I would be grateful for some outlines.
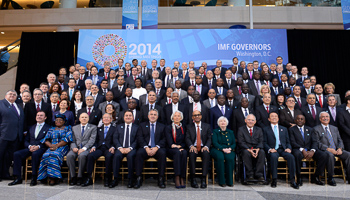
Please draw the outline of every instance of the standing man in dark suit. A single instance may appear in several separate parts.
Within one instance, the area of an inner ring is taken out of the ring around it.
[[[203,85],[207,87],[209,88],[207,89],[214,89],[216,86],[216,79],[214,79],[213,75],[214,77],[214,75],[212,71],[210,70],[209,69],[206,73],[206,75],[203,79]]]
[[[259,96],[260,94],[260,90],[262,85],[266,85],[265,84],[264,82],[260,80],[260,73],[259,71],[255,71],[253,75],[253,80],[249,81],[248,84],[248,85],[250,89],[250,93],[255,96]]]
[[[273,188],[277,187],[277,176],[278,158],[281,156],[287,160],[287,164],[288,168],[290,185],[295,189],[299,189],[298,185],[295,181],[295,161],[294,157],[291,153],[291,149],[292,149],[289,138],[288,129],[282,126],[278,125],[279,118],[277,113],[271,112],[268,119],[271,123],[270,126],[266,126],[263,130],[264,134],[264,148],[267,153],[268,151],[268,156],[270,163],[270,170],[272,175],[272,179],[271,186]]]
[[[208,98],[207,94],[209,89],[205,86],[203,86],[202,81],[203,83],[202,77],[199,75],[198,74],[195,78],[195,90],[199,92],[201,96],[201,101],[203,101]]]
[[[188,116],[186,110],[186,106],[180,103],[179,102],[179,95],[177,91],[171,93],[171,103],[164,106],[163,110],[165,118],[163,121],[164,121],[164,124],[169,125],[172,123],[171,117],[173,113],[177,110],[181,111],[182,112],[184,116],[183,117],[182,123],[187,123],[188,119],[187,120]]]
[[[269,126],[270,124],[269,119],[268,121],[269,115],[270,113],[274,112],[278,114],[278,108],[275,106],[271,104],[271,96],[269,93],[265,93],[263,97],[263,105],[256,107],[255,112],[257,121],[257,125],[262,128],[266,127],[264,126]]]
[[[217,95],[218,97],[218,95],[222,95],[226,96],[227,91],[228,90],[223,87],[224,83],[222,78],[220,78],[216,80],[216,87],[214,89]]]
[[[225,96],[221,95],[219,95],[217,101],[218,103],[219,104],[209,110],[210,115],[210,119],[211,129],[213,130],[219,128],[217,121],[221,116],[223,116],[227,118],[229,122],[230,123],[226,126],[231,128],[232,124],[232,109],[227,106],[226,104],[226,100]]]
[[[241,155],[246,169],[247,179],[249,181],[254,181],[254,176],[260,181],[264,181],[264,172],[265,154],[263,142],[264,142],[264,138],[262,129],[256,126],[255,127],[256,121],[256,117],[252,114],[248,114],[245,120],[246,126],[243,126],[238,129],[237,138],[238,143]],[[254,170],[253,163],[255,163],[255,172]]]
[[[132,75],[125,79],[126,85],[129,88],[133,89],[137,86],[135,86],[135,81],[137,77],[138,79],[138,75],[137,75],[138,73],[137,68],[133,68],[131,71]],[[144,83],[147,81],[143,79],[142,82],[143,83]]]
[[[89,124],[92,124],[97,126],[102,116],[102,112],[95,106],[94,105],[94,100],[92,96],[89,96],[85,98],[86,103],[86,107],[79,110],[77,115],[77,119],[79,119],[81,114],[83,113],[87,113],[89,116]],[[78,120],[76,120],[76,124],[78,124],[81,122]]]
[[[132,189],[133,185],[133,180],[135,157],[136,157],[137,137],[138,126],[132,122],[134,121],[133,112],[129,110],[126,110],[123,117],[124,119],[124,123],[117,125],[115,137],[113,138],[116,149],[115,154],[113,160],[113,171],[114,179],[110,187],[112,188],[118,185],[119,170],[123,159],[125,157],[127,158],[128,172],[128,182],[127,187]]]
[[[125,98],[125,92],[127,87],[126,87],[124,78],[122,77],[118,77],[117,80],[117,86],[113,88],[112,88],[111,92],[112,90],[114,98],[113,100],[117,102],[120,102],[121,99]]]
[[[156,94],[153,90],[148,93],[148,103],[147,105],[143,105],[140,110],[141,114],[141,121],[143,122],[147,122],[149,118],[148,115],[149,115],[149,111],[154,109],[158,110],[159,122],[163,122],[164,118],[163,120],[164,113],[163,115],[163,108],[160,106],[156,104],[156,98],[157,100]]]
[[[206,123],[202,123],[202,114],[199,110],[195,110],[192,115],[192,119],[195,123],[188,125],[186,136],[186,144],[189,148],[189,161],[190,169],[191,187],[198,188],[198,185],[195,179],[196,157],[200,156],[202,160],[202,169],[201,184],[201,188],[206,188],[207,186],[206,181],[206,177],[208,173],[209,163],[210,159],[209,148],[211,145],[211,137],[212,131],[211,133],[210,125]]]
[[[118,124],[120,124],[125,123],[124,119],[124,115],[127,110],[131,111],[133,115],[133,123],[139,125],[141,122],[141,116],[140,111],[136,110],[137,104],[137,103],[136,99],[132,99],[128,100],[128,105],[127,103],[128,109],[120,112],[118,118]]]
[[[115,87],[119,86],[118,85],[116,75],[116,71],[112,69],[111,71],[110,69],[110,72],[108,82],[108,89],[111,90]]]
[[[138,106],[138,104],[139,104],[137,99],[133,97],[132,96],[132,89],[130,88],[126,88],[125,91],[125,97],[121,99],[120,99],[119,103],[122,111],[123,109],[124,111],[128,109],[128,102],[130,99],[134,99],[136,102],[137,103],[136,106]]]
[[[344,167],[347,175],[348,183],[350,183],[350,177],[349,179],[350,169],[350,152],[344,150],[344,146],[337,127],[333,126],[329,124],[330,118],[329,114],[323,110],[319,116],[321,124],[314,127],[314,134],[316,137],[319,144],[319,150],[326,152],[328,155],[327,170],[328,168],[328,184],[332,186],[336,186],[336,182],[333,178],[334,173],[334,169],[335,157],[339,157],[342,161],[344,163]]]
[[[26,136],[25,137],[24,146],[25,148],[14,153],[13,175],[16,177],[14,181],[8,184],[10,186],[22,183],[22,172],[21,170],[23,161],[30,156],[32,157],[32,177],[31,181],[30,186],[35,186],[37,183],[37,173],[39,168],[40,162],[42,156],[45,152],[47,148],[41,141],[46,135],[51,125],[45,124],[46,116],[44,111],[38,111],[36,117],[37,124],[30,127]]]
[[[78,71],[76,71],[73,73],[73,77],[76,83],[75,87],[74,88],[74,89],[82,91],[85,90],[85,80],[81,79],[80,80],[80,75]]]
[[[104,102],[105,101],[105,97],[97,92],[99,92],[99,87],[98,89],[97,85],[92,85],[91,88],[91,96],[93,97],[94,101],[94,107],[98,108],[100,103]]]
[[[224,83],[224,88],[228,89],[232,89],[235,85],[235,81],[236,80],[232,79],[232,74],[231,70],[226,70],[224,78],[223,77]]]
[[[301,86],[295,86],[293,90],[293,96],[296,102],[295,108],[301,110],[302,107],[307,106],[307,103],[306,98],[300,96],[301,92]]]
[[[109,91],[108,86],[108,80],[104,79],[101,81],[100,87],[101,86],[99,91],[98,94],[105,97],[108,91]]]
[[[193,112],[196,110],[200,111],[202,115],[201,120],[205,123],[209,123],[209,110],[205,105],[200,102],[200,96],[198,92],[199,91],[194,91],[193,94],[193,103],[188,104],[188,116],[193,116],[192,115],[192,111]],[[193,124],[193,119],[192,119],[189,117],[188,123],[186,124]]]
[[[303,86],[305,87],[301,88],[301,93],[300,95],[305,98],[306,98],[307,95],[313,93],[314,93],[314,91],[311,87],[311,82],[309,78],[305,78],[307,79],[304,79]]]
[[[15,102],[17,98],[17,94],[15,90],[9,90],[6,94],[4,99],[0,101],[0,127],[1,125],[0,134],[0,179],[9,177],[9,168],[13,159],[13,154],[19,147],[21,140],[22,142],[23,136],[24,113],[21,107],[18,106]]]
[[[277,78],[273,78],[271,82],[272,84],[271,88],[270,86],[271,94],[275,97],[279,94],[283,94],[284,91],[282,90],[284,89],[279,86],[279,82]]]
[[[287,98],[286,103],[287,107],[281,110],[279,110],[280,122],[281,125],[287,128],[289,128],[293,126],[295,126],[295,120],[298,115],[302,115],[302,113],[300,110],[296,109],[295,108],[295,101],[294,97],[291,96]]]
[[[137,178],[134,187],[136,189],[140,188],[142,184],[142,177],[141,177],[143,169],[144,161],[150,157],[156,158],[158,162],[158,170],[159,174],[158,185],[161,189],[166,187],[164,177],[165,170],[166,164],[166,139],[164,134],[165,130],[165,126],[157,121],[159,116],[157,109],[151,109],[148,114],[148,122],[141,123],[138,129],[137,136],[138,144],[140,148],[137,150],[136,155],[135,169]]]
[[[52,115],[51,105],[48,103],[44,103],[42,99],[43,95],[43,93],[40,89],[36,88],[33,93],[34,98],[34,102],[28,103],[27,104],[24,110],[26,123],[25,126],[25,130],[27,130],[27,128],[35,124],[36,124],[36,115],[39,110],[40,110],[44,111],[47,117],[45,123],[51,125]]]
[[[345,99],[345,104],[344,108],[339,108],[339,112],[337,112],[337,119],[342,140],[343,140],[345,150],[350,151],[350,96],[346,96]],[[329,99],[330,95],[328,98]]]
[[[291,147],[292,145],[292,152],[295,158],[296,166],[296,175],[298,180],[297,182],[299,186],[302,186],[302,177],[301,175],[302,159],[314,159],[317,163],[315,174],[313,176],[313,182],[318,185],[324,185],[324,183],[318,178],[324,171],[326,164],[328,160],[328,155],[324,152],[319,150],[317,141],[315,135],[313,135],[313,130],[311,127],[305,126],[305,118],[302,114],[296,115],[295,124],[297,124],[289,129]]]
[[[247,98],[243,97],[241,100],[240,104],[237,107],[237,109],[234,109],[233,112],[232,124],[231,128],[234,132],[235,136],[236,139],[237,137],[238,129],[241,127],[246,125],[245,121],[246,117],[250,114],[254,114],[253,109],[251,108],[249,108],[249,103]]]
[[[327,110],[328,105],[326,96],[323,94],[323,90],[322,85],[318,84],[316,84],[315,87],[314,92],[316,96],[316,106],[317,106],[324,109],[325,110]]]
[[[240,102],[243,97],[247,98],[249,102],[249,106],[250,108],[254,108],[255,96],[250,94],[249,93],[249,89],[248,84],[243,84],[241,88],[242,88],[242,94],[237,96],[235,96],[235,100],[238,102]]]
[[[243,79],[241,76],[237,78],[235,85],[232,89],[234,93],[235,96],[242,95],[242,87],[243,83]]]
[[[102,115],[106,113],[106,109],[107,105],[111,104],[113,105],[115,110],[116,116],[118,116],[120,111],[120,104],[114,101],[113,100],[114,96],[113,98],[113,94],[110,90],[108,93],[107,91],[106,97],[106,101],[99,104],[99,109],[102,113]]]
[[[339,129],[341,125],[339,123],[339,127],[338,126],[337,113],[338,115],[341,110],[342,109],[336,106],[337,104],[336,96],[332,94],[329,94],[327,100],[328,107],[324,110],[327,111],[330,115],[330,124],[338,127]]]
[[[305,116],[306,122],[305,124],[310,127],[315,127],[315,126],[320,124],[319,115],[322,110],[321,108],[315,105],[316,99],[315,94],[312,93],[307,95],[307,101],[308,105],[303,107],[302,108],[301,110],[304,116]]]

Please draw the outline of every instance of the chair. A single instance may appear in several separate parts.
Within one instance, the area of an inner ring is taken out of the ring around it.
[[[311,175],[315,173],[316,169],[316,162],[312,159],[308,160],[304,159],[301,159],[303,160],[301,161],[306,163],[306,167],[301,167],[301,174],[308,174],[309,176],[309,182],[311,182]]]
[[[11,6],[15,9],[25,9],[21,6],[16,2],[11,0]]]
[[[25,183],[27,180],[28,173],[32,173],[32,167],[31,162],[29,165],[29,161],[31,161],[32,157],[30,156],[26,159],[25,164]]]
[[[145,180],[145,175],[148,174],[148,175],[151,174],[151,175],[154,174],[158,174],[158,168],[156,167],[145,167],[145,163],[156,162],[157,162],[157,159],[153,158],[147,158],[149,159],[145,160],[142,175],[143,173],[143,180]],[[165,178],[167,181],[167,175],[170,174],[174,174],[173,170],[175,169],[172,167],[167,167],[166,165],[165,170]],[[168,158],[166,158],[166,164],[170,162],[172,163],[174,161]],[[168,172],[168,170],[172,170],[172,172]]]
[[[335,164],[334,169],[339,169],[343,172],[340,174],[334,174],[333,177],[339,177],[343,178],[344,182],[345,183],[346,183],[346,179],[344,169],[342,160],[338,157],[335,157],[335,163],[338,162],[341,164],[337,166]],[[327,172],[328,174],[326,167],[325,169],[325,182],[327,185]]]
[[[98,165],[95,163],[100,162],[105,162],[105,158],[106,157],[102,156],[100,157],[95,161],[93,173],[92,176],[93,182],[94,184],[95,180],[96,173],[103,174],[104,174],[105,170],[105,166],[104,165],[100,166],[96,166]]]
[[[52,8],[54,4],[54,1],[47,1],[43,3],[40,5],[40,8],[44,9],[48,8]]]
[[[189,172],[189,156],[187,159],[186,177],[186,184],[187,184]],[[202,174],[201,170],[202,172],[202,168],[195,168],[196,172],[195,172],[195,175],[200,175]],[[201,157],[197,157],[196,162],[197,163],[201,162],[199,163],[203,162],[202,161]],[[206,183],[208,186],[208,175],[207,173],[206,179]],[[199,172],[196,171],[201,171]]]
[[[277,170],[277,174],[280,175],[286,175],[286,180],[288,184],[288,174],[289,176],[288,170],[287,159],[286,161],[283,157],[279,157],[278,160],[279,164],[281,161],[281,163],[285,163],[285,167],[278,167]]]
[[[213,186],[215,183],[215,174],[216,176],[215,167],[214,158],[212,158],[212,174]],[[233,184],[235,184],[235,173],[233,173]]]
[[[239,173],[242,177],[241,178],[241,182],[243,185],[247,185],[248,183],[247,179],[246,178],[246,174],[245,165],[243,160],[240,155],[239,157],[238,155],[238,171],[239,169],[238,175]],[[267,161],[265,157],[264,172],[264,176],[263,174],[265,181],[264,179],[264,184],[268,184],[267,179],[267,171],[268,167],[267,166]],[[253,180],[255,181],[248,181],[251,182],[260,182],[257,180]]]

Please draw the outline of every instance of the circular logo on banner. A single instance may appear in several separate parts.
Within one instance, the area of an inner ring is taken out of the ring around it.
[[[101,66],[103,66],[106,61],[110,62],[111,66],[112,67],[117,66],[118,60],[119,59],[125,59],[127,52],[127,47],[124,40],[122,38],[115,34],[107,34],[98,38],[95,42],[92,48],[92,54],[95,61]]]

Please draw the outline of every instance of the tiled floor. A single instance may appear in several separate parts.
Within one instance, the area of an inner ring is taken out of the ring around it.
[[[11,200],[30,199],[43,199],[64,200],[68,199],[81,200],[85,200],[120,199],[124,200],[133,199],[151,199],[170,200],[177,199],[181,200],[186,199],[210,200],[217,199],[240,199],[255,200],[266,199],[271,200],[276,199],[280,200],[293,199],[293,200],[312,199],[320,200],[327,199],[337,200],[350,198],[350,184],[344,184],[341,179],[336,179],[338,185],[336,187],[328,186],[318,186],[310,183],[306,183],[298,190],[292,189],[284,180],[279,180],[277,189],[266,185],[253,185],[245,186],[238,183],[232,188],[228,187],[222,188],[217,185],[209,184],[207,189],[194,189],[188,186],[184,189],[175,189],[174,185],[169,179],[166,189],[159,189],[156,185],[156,181],[147,179],[140,189],[130,189],[126,188],[125,183],[121,183],[115,188],[111,189],[103,187],[102,182],[98,182],[93,186],[86,187],[74,186],[68,186],[66,182],[54,187],[40,184],[34,187],[29,187],[29,181],[25,184],[8,187],[9,180],[3,180],[0,184],[0,200],[11,199]]]

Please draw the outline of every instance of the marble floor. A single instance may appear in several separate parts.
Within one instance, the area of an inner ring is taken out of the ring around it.
[[[148,178],[140,189],[130,189],[126,188],[125,183],[121,183],[115,188],[111,189],[103,187],[102,182],[98,181],[94,186],[85,187],[75,186],[70,186],[65,182],[53,187],[51,186],[40,184],[34,187],[29,187],[29,181],[25,184],[8,187],[9,180],[3,180],[0,184],[0,200],[8,199],[15,200],[19,200],[23,199],[28,200],[36,199],[41,200],[45,199],[56,200],[66,200],[70,199],[79,200],[86,200],[119,199],[126,200],[131,199],[135,200],[142,199],[158,199],[162,200],[179,199],[183,200],[188,199],[212,200],[217,199],[240,199],[255,200],[266,199],[271,200],[278,199],[309,200],[313,199],[320,200],[333,199],[331,200],[346,199],[350,199],[350,185],[343,183],[342,179],[336,179],[337,187],[327,186],[318,186],[310,183],[306,183],[298,190],[293,189],[284,180],[279,180],[277,188],[272,188],[266,185],[241,185],[239,182],[232,187],[227,187],[223,188],[217,185],[209,184],[207,189],[192,189],[189,185],[184,189],[176,189],[171,181],[168,180],[166,189],[159,189],[156,185],[156,181]]]

